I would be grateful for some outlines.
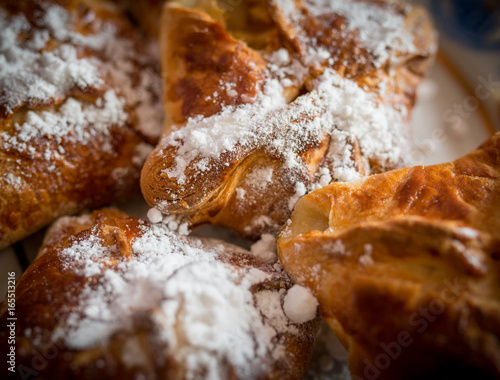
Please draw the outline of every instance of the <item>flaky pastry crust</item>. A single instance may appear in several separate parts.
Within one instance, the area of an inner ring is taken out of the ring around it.
[[[231,12],[213,8],[213,1],[198,1],[198,7],[191,8],[178,3],[169,3],[164,8],[161,34],[164,83],[164,101],[167,117],[162,141],[146,162],[141,175],[141,187],[147,203],[166,214],[183,214],[193,226],[210,223],[230,228],[247,237],[257,238],[264,232],[275,232],[288,217],[298,197],[318,186],[343,178],[341,171],[346,168],[355,177],[403,166],[410,136],[408,123],[417,87],[432,60],[435,48],[434,34],[428,17],[423,10],[380,2],[351,2],[355,5],[402,20],[399,33],[409,37],[411,49],[395,44],[377,56],[360,39],[362,27],[350,25],[346,17],[339,15],[341,5],[326,5],[323,14],[316,15],[311,1],[245,1]],[[334,102],[349,98],[345,92],[360,90],[375,110],[366,114],[364,120],[352,121],[349,115],[361,95],[352,95],[352,103],[347,102],[346,113]],[[386,131],[391,135],[379,141],[395,140],[390,148],[376,148],[364,132],[358,135],[350,130],[370,125],[368,134],[384,134],[375,123],[381,119],[388,120]],[[376,120],[368,120],[382,108],[389,112]],[[277,94],[266,95],[278,81],[281,86]],[[283,105],[265,108],[282,97]],[[248,116],[238,116],[238,110],[250,110]],[[259,184],[259,172],[267,178]]]
[[[0,248],[19,240],[46,225],[59,216],[69,214],[123,200],[138,192],[139,173],[145,158],[157,140],[161,126],[161,114],[158,76],[155,72],[154,60],[145,53],[139,40],[125,18],[111,2],[78,0],[61,2],[60,1],[3,1],[0,9],[2,20],[2,38],[11,43],[10,50],[2,50],[2,57],[13,55],[11,63],[2,70],[0,92]],[[145,124],[149,124],[150,130],[145,130]],[[152,111],[156,105],[157,116]]]
[[[290,221],[283,229],[278,240],[279,256],[285,268],[295,281],[310,288],[318,298],[322,315],[349,349],[349,365],[354,377],[389,379],[440,378],[452,376],[474,378],[498,378],[500,374],[500,264],[500,132],[463,158],[450,163],[401,169],[373,176],[361,181],[344,184],[333,184],[307,195],[299,201]]]
[[[21,374],[36,372],[38,379],[70,378],[75,379],[136,379],[141,376],[148,379],[194,379],[217,378],[242,379],[301,379],[307,367],[318,326],[318,318],[302,324],[293,324],[285,318],[279,302],[292,284],[288,276],[274,265],[262,263],[241,248],[216,240],[176,236],[159,225],[155,227],[140,219],[129,217],[118,210],[106,209],[79,217],[63,217],[51,227],[37,258],[20,279],[16,289],[16,371]],[[235,326],[225,325],[216,318],[248,320],[249,316],[237,314],[242,300],[217,300],[232,294],[223,286],[234,287],[237,295],[250,295],[244,310],[254,309],[257,320],[236,325],[242,330],[233,331]],[[1,307],[0,353],[8,352],[7,335],[8,305],[6,300]],[[161,282],[148,284],[148,276],[163,276],[158,271],[144,274],[170,256],[176,256],[168,263],[175,268],[161,267],[170,272]],[[16,378],[17,374],[7,372],[4,365],[2,378]],[[153,252],[168,239],[169,243],[163,252]],[[217,275],[207,278],[199,273],[210,273],[215,267]],[[115,315],[107,315],[115,306],[123,311]],[[203,336],[195,335],[206,323],[211,330],[202,329]],[[221,335],[234,344],[221,343]],[[77,254],[68,261],[67,251]],[[130,293],[121,289],[131,283]],[[220,311],[218,301],[227,307]],[[227,351],[220,352],[220,343]],[[205,294],[203,288],[213,289]],[[85,251],[74,249],[85,246]],[[121,307],[117,302],[129,305]],[[258,326],[254,332],[248,329]]]

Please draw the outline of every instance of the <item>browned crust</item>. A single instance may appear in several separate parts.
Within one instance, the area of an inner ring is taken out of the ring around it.
[[[69,349],[62,340],[50,341],[54,330],[65,321],[66,316],[75,309],[84,287],[96,285],[102,276],[84,277],[77,274],[74,268],[61,261],[59,252],[76,242],[87,239],[91,236],[101,238],[104,246],[111,252],[109,256],[100,260],[103,270],[112,268],[124,261],[134,260],[131,247],[132,241],[142,235],[149,224],[141,219],[129,217],[116,209],[97,210],[89,216],[61,219],[49,233],[38,257],[18,282],[16,290],[16,348],[16,366],[37,370],[39,379],[69,378],[76,379],[94,379],[99,378],[134,379],[140,374],[156,378],[170,378],[183,379],[186,375],[185,362],[167,344],[158,339],[159,331],[154,321],[155,308],[135,314],[131,329],[124,326],[103,345],[84,350]],[[274,362],[269,357],[271,370],[258,379],[301,379],[308,365],[319,320],[315,320],[295,327],[300,331],[299,336],[284,332],[285,348],[287,352],[286,359]],[[252,292],[264,289],[277,292],[290,288],[292,284],[288,276],[277,272],[272,265],[260,262],[241,249],[227,244],[225,253],[220,255],[219,260],[233,266],[235,271],[245,272],[257,268],[272,275],[271,279],[254,286]],[[137,338],[147,359],[147,363],[128,367],[122,358],[122,348],[131,337]],[[7,336],[7,301],[1,306],[0,351],[2,355],[8,351]],[[33,368],[37,355],[46,355],[46,351],[52,355],[45,366]],[[16,378],[4,366],[1,371],[3,378]],[[235,380],[239,378],[229,365],[227,377]],[[207,246],[226,243],[206,241]],[[27,329],[32,329],[34,336],[27,333]]]
[[[240,41],[236,40],[226,32],[223,25],[201,11],[182,8],[171,4],[165,4],[162,22],[165,31],[161,34],[162,42],[162,64],[164,88],[164,101],[167,118],[165,128],[165,134],[176,126],[183,125],[191,117],[198,115],[206,117],[216,114],[225,107],[249,103],[257,94],[261,88],[265,63],[260,56]],[[235,96],[229,96],[225,86],[228,82],[234,85]]]
[[[380,101],[410,112],[415,100],[415,91],[432,60],[435,42],[432,25],[427,14],[419,7],[407,12],[399,5],[390,5],[405,16],[406,28],[414,34],[415,52],[400,56],[398,67],[392,67],[387,63],[377,70],[373,63],[374,59],[360,43],[356,33],[342,33],[345,20],[334,13],[317,18],[311,17],[302,1],[295,2],[305,18],[300,25],[293,25],[271,1],[263,1],[274,29],[263,52],[257,52],[231,36],[231,30],[202,11],[167,4],[164,9],[163,56],[166,108],[171,119],[165,126],[164,133],[168,135],[173,129],[184,124],[188,118],[198,115],[207,116],[220,112],[225,106],[244,103],[249,97],[240,97],[241,93],[253,95],[268,79],[262,72],[266,53],[283,47],[307,67],[308,73],[301,83],[293,77],[290,94],[298,94],[300,88],[306,92],[310,82],[332,64],[327,61],[307,66],[307,46],[296,36],[304,34],[321,36],[317,43],[339,59],[334,61],[333,67],[341,76],[353,79],[369,92],[379,93],[378,85],[383,78],[390,78],[386,89],[390,95]],[[208,170],[201,171],[196,168],[197,159],[190,163],[185,173],[187,183],[181,183],[169,175],[170,169],[175,168],[178,146],[182,141],[160,143],[146,163],[141,174],[141,188],[147,203],[167,214],[182,214],[190,220],[192,226],[204,223],[211,223],[228,227],[249,238],[256,238],[263,232],[274,232],[290,215],[288,201],[295,193],[295,186],[299,178],[307,187],[314,182],[319,166],[335,164],[323,161],[328,149],[329,136],[315,136],[301,152],[296,152],[303,160],[305,171],[298,176],[280,168],[284,162],[282,158],[273,157],[256,146],[248,148],[239,146],[220,157],[208,160]],[[280,183],[261,193],[260,204],[255,207],[249,204],[246,208],[236,201],[236,187],[252,192],[240,182],[246,177],[242,173],[266,166],[274,169],[272,183]],[[359,148],[358,141],[354,141],[352,154],[356,162],[356,168],[362,176],[368,173],[367,163],[371,163],[371,172],[380,172],[401,166],[402,162],[391,166],[363,155]],[[221,84],[237,80],[238,86],[235,101],[224,96],[215,104],[206,101],[214,92],[221,93]],[[222,71],[218,62],[229,54],[233,58],[230,67]],[[263,228],[251,223],[262,214],[271,221]],[[409,142],[411,133],[405,124],[400,132]],[[257,69],[252,71],[247,68],[254,64]],[[198,80],[201,76],[208,79]]]
[[[43,154],[29,154],[15,150],[2,143],[0,150],[0,186],[2,190],[0,196],[0,248],[19,240],[43,227],[59,216],[75,213],[90,208],[95,208],[123,200],[139,192],[139,176],[141,163],[137,162],[136,148],[141,142],[152,141],[140,134],[132,104],[127,106],[128,120],[122,124],[110,127],[109,136],[94,136],[88,144],[71,142],[71,133],[60,142],[43,136],[29,141],[29,146],[41,151],[49,151],[60,157],[49,160],[44,159]],[[99,32],[104,21],[116,27],[121,38],[129,39],[133,48],[141,51],[140,43],[121,13],[109,2],[71,0],[63,3],[74,18],[73,30],[84,35]],[[28,111],[42,110],[55,112],[70,97],[92,106],[110,89],[117,89],[117,83],[102,73],[103,85],[89,86],[84,90],[74,87],[59,97],[35,101],[27,99],[9,114],[4,104],[0,104],[0,130],[15,137],[15,123],[22,124]],[[9,15],[24,14],[34,30],[36,26],[33,20],[45,11],[43,5],[52,1],[6,1],[2,5]],[[76,45],[80,57],[105,59],[100,52]],[[52,36],[45,49],[54,49],[65,41],[60,41]],[[139,85],[139,71],[147,67],[137,61],[137,78],[131,78],[135,85]],[[6,180],[7,175],[15,176],[22,183],[18,186],[13,185]],[[121,172],[119,179],[114,174]],[[52,3],[62,5],[57,0]]]
[[[500,132],[473,152],[451,163],[402,169],[370,177],[366,180],[350,184],[333,184],[306,196],[298,203],[289,226],[284,228],[278,241],[279,254],[285,268],[295,281],[311,288],[319,300],[322,314],[334,330],[339,333],[350,352],[349,365],[354,375],[364,377],[369,363],[377,365],[385,353],[381,345],[397,342],[402,332],[413,342],[402,349],[387,368],[379,371],[383,379],[436,378],[451,374],[497,378],[500,374],[500,289],[498,285],[500,277]]]

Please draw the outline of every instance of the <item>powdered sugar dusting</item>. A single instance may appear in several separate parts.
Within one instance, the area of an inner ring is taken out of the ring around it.
[[[155,208],[152,208],[148,210],[147,215],[149,221],[154,224],[159,223],[163,221],[163,216],[160,211]]]
[[[289,289],[284,299],[284,304],[283,308],[286,315],[296,323],[303,323],[315,318],[318,306],[318,301],[312,293],[310,289],[296,284]]]
[[[276,239],[274,235],[268,234],[263,234],[260,239],[251,246],[250,251],[253,255],[263,261],[268,262],[273,262],[277,260],[277,254]]]
[[[45,137],[54,139],[57,143],[61,143],[62,138],[69,135],[74,139],[85,145],[97,134],[102,135],[109,135],[109,126],[122,125],[129,119],[124,107],[124,101],[116,97],[115,92],[110,90],[94,105],[71,98],[67,99],[56,112],[52,111],[28,111],[22,124],[15,124],[13,134],[4,131],[0,135],[3,140],[4,147],[22,151],[29,151],[29,141],[35,139]],[[55,150],[41,156],[49,161],[64,155],[64,151]],[[101,149],[106,150],[105,144]]]
[[[77,275],[88,277],[94,276],[99,274],[102,268],[102,264],[99,260],[108,256],[110,249],[104,246],[100,238],[96,236],[92,236],[85,240],[78,240],[70,248],[63,250],[61,254],[68,266],[76,265],[75,266],[74,270]]]
[[[162,145],[171,145],[179,147],[176,157],[176,165],[168,170],[168,175],[177,179],[180,184],[186,183],[185,170],[196,159],[204,163],[207,171],[211,159],[217,158],[224,152],[240,149],[250,152],[257,149],[265,150],[271,155],[281,157],[287,169],[305,171],[304,164],[298,155],[306,144],[318,144],[323,133],[332,136],[332,145],[328,153],[330,160],[337,167],[354,169],[356,164],[352,156],[352,141],[359,141],[362,154],[373,159],[389,165],[395,165],[401,161],[406,142],[400,132],[403,121],[399,112],[390,107],[380,103],[375,96],[364,91],[355,82],[341,78],[334,70],[326,70],[324,74],[313,83],[314,88],[311,92],[298,98],[289,105],[282,97],[275,94],[282,94],[283,88],[277,80],[270,80],[264,92],[255,103],[234,107],[228,107],[218,114],[207,118],[193,118],[181,129],[168,136],[162,141]],[[333,180],[353,180],[359,178],[359,174],[353,172],[347,175],[339,171],[333,171]],[[298,185],[297,198],[305,194],[305,190]],[[346,107],[350,107],[350,111],[346,113]]]
[[[179,183],[184,183],[186,179],[184,173],[188,165],[197,158],[202,157],[201,161],[197,164],[198,168],[209,163],[209,159],[217,157],[223,153],[232,150],[238,145],[255,146],[259,137],[258,126],[264,126],[264,120],[267,113],[280,108],[285,102],[282,93],[282,88],[278,81],[270,81],[266,86],[265,94],[257,102],[235,107],[227,107],[219,114],[206,118],[198,116],[190,119],[183,128],[170,134],[162,141],[161,145],[169,145],[180,146],[176,156],[176,166],[170,169],[168,174],[178,179]],[[268,134],[271,132],[268,125],[268,129],[261,132]]]
[[[222,184],[216,189],[210,185],[212,174],[236,182],[226,209],[245,215],[245,226],[239,230],[254,237],[263,232],[272,232],[283,220],[303,195],[335,181],[350,182],[371,174],[405,166],[411,145],[409,112],[413,101],[411,92],[418,82],[419,73],[410,74],[400,71],[416,51],[415,30],[412,26],[411,7],[389,2],[308,0],[272,0],[270,14],[286,42],[278,48],[273,43],[262,57],[267,64],[263,77],[261,89],[249,103],[223,107],[221,111],[208,117],[193,116],[162,140],[154,154],[156,160],[169,154],[161,173],[147,173],[166,183],[163,200],[147,199],[162,212],[197,212],[209,197],[221,196]],[[272,205],[258,196],[275,191]],[[422,56],[431,55],[432,46],[418,47]],[[274,169],[265,175],[265,161]],[[252,168],[246,173],[243,168]]]
[[[346,248],[344,244],[341,240],[335,240],[334,242],[330,241],[323,243],[322,248],[325,252],[328,252],[328,254],[336,256],[346,256],[350,254],[350,252],[346,250]]]
[[[70,121],[75,125],[84,124],[88,119],[95,128],[95,132],[101,133],[113,125],[124,125],[126,120],[124,106],[132,109],[137,117],[137,128],[150,137],[157,137],[161,129],[161,93],[159,77],[146,66],[153,59],[146,54],[138,54],[131,40],[121,37],[116,26],[110,23],[103,22],[98,33],[82,35],[72,30],[73,16],[65,9],[57,5],[44,4],[39,17],[34,20],[35,25],[31,26],[23,15],[8,16],[4,10],[0,9],[0,22],[3,27],[0,40],[0,102],[7,113],[11,113],[20,105],[36,103],[48,104],[52,101],[58,102],[63,99],[76,88],[82,91],[102,91],[111,77],[114,89],[108,90],[103,101],[110,105],[110,98],[114,96],[116,108],[103,108],[113,113],[104,114],[100,112],[98,121],[93,120],[97,115],[92,107],[84,107],[83,102],[76,99],[66,101],[65,107],[80,108],[76,115],[80,119]],[[35,124],[28,118],[22,127],[25,134],[36,133],[40,128],[42,120],[45,135],[60,136],[61,123],[54,124],[47,111]],[[140,71],[138,83],[132,79],[137,73],[139,66],[144,66]],[[55,49],[45,49],[45,45],[50,41],[56,45]],[[27,41],[21,40],[20,33],[25,33],[30,37]],[[82,51],[98,52],[100,54],[89,54],[82,58]],[[51,125],[56,125],[55,130],[51,129]],[[101,106],[98,100],[96,107]],[[27,116],[35,116],[32,112]]]
[[[248,174],[246,179],[245,182],[247,182],[247,180],[251,187],[252,185],[262,189],[264,187],[273,180],[273,169],[271,168],[261,168],[256,170],[255,170]]]
[[[289,210],[292,211],[299,199],[306,194],[307,190],[306,186],[302,183],[298,181],[295,185],[295,193],[289,200]]]
[[[390,58],[390,51],[396,49],[403,52],[409,53],[414,50],[413,36],[408,32],[404,30],[404,16],[395,12],[392,6],[388,4],[372,4],[362,1],[328,0],[306,0],[306,7],[311,14],[316,17],[332,13],[345,17],[347,24],[347,30],[358,32],[358,38],[363,44],[375,57],[374,64],[378,68]],[[292,5],[294,1],[284,0],[273,0],[280,6],[286,17],[295,22],[300,22],[302,15]],[[328,58],[328,52],[319,50],[311,53],[310,57],[318,56],[316,60],[322,61]]]
[[[63,339],[68,348],[84,349],[105,344],[115,332],[133,329],[134,317],[145,311],[151,311],[151,318],[157,330],[157,338],[168,343],[168,354],[185,364],[188,379],[202,369],[207,379],[220,379],[227,373],[226,360],[235,369],[239,378],[257,378],[268,370],[269,356],[274,360],[286,360],[286,354],[282,333],[299,334],[298,330],[285,315],[281,306],[285,290],[278,291],[262,290],[254,294],[249,290],[253,286],[283,275],[280,270],[262,270],[251,266],[239,268],[220,260],[228,251],[244,253],[241,249],[235,247],[229,248],[221,242],[179,237],[162,224],[149,225],[143,224],[141,235],[131,242],[133,259],[120,261],[111,268],[105,269],[102,264],[116,247],[105,247],[100,239],[93,234],[85,239],[78,239],[69,247],[59,252],[59,257],[67,269],[81,276],[99,275],[97,284],[86,285],[80,296],[78,306],[69,314],[65,323],[54,332],[53,340]],[[137,342],[127,342],[140,359],[141,345]]]
[[[34,33],[31,41],[23,45],[18,42],[18,35],[22,32],[26,32],[31,28],[24,15],[18,15],[8,18],[4,10],[0,9],[0,23],[3,27],[0,42],[0,101],[9,113],[26,101],[32,100],[45,102],[53,98],[61,97],[71,89],[77,87],[83,90],[90,86],[96,86],[102,84],[102,80],[98,75],[97,67],[87,58],[78,58],[76,48],[69,44],[63,44],[54,50],[40,53],[37,51],[44,47],[49,38],[49,31],[43,29]],[[41,23],[51,25],[46,19],[42,19]]]
[[[280,226],[268,216],[266,215],[256,215],[244,229],[246,233],[250,233],[251,231],[255,229],[260,231],[267,230],[277,230]]]
[[[148,358],[142,348],[139,338],[135,337],[130,337],[126,342],[122,348],[122,361],[127,368],[131,368],[135,366],[139,366],[144,365],[148,362]]]

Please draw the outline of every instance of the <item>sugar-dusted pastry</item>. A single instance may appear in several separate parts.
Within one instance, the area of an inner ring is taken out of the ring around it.
[[[319,323],[316,313],[316,305],[303,309],[301,301],[287,302],[288,288],[296,289],[278,263],[263,263],[241,248],[215,240],[180,236],[173,233],[163,224],[152,225],[112,209],[97,211],[88,216],[61,218],[50,230],[38,257],[19,281],[16,290],[16,371],[22,375],[34,370],[40,379],[301,379],[306,369]],[[0,351],[4,358],[8,350],[8,304],[6,300],[1,308]],[[3,365],[2,378],[17,378]],[[284,309],[291,315],[291,320],[285,315]]]
[[[409,120],[417,87],[432,60],[435,48],[434,32],[426,14],[421,8],[387,2],[357,1],[270,0],[241,2],[232,9],[218,8],[216,1],[200,0],[193,9],[178,2],[168,3],[164,8],[161,34],[162,46],[162,65],[166,116],[163,139],[146,163],[141,175],[141,187],[148,204],[165,214],[182,214],[192,226],[208,223],[229,227],[247,237],[256,238],[263,233],[276,231],[287,219],[296,201],[305,193],[334,181],[351,180],[404,165],[410,146]]]
[[[285,269],[298,284],[310,288],[318,299],[322,315],[348,348],[350,368],[354,378],[406,379],[437,378],[500,378],[500,136],[499,132],[471,153],[451,163],[407,168],[376,175],[363,180],[345,184],[332,184],[303,197],[297,204],[290,221],[281,231],[278,241],[279,256]]]
[[[162,114],[160,80],[155,71],[155,60],[146,53],[122,14],[108,1],[73,0],[64,2],[47,0],[27,1],[2,1],[0,8],[0,248],[18,240],[47,224],[59,216],[97,207],[123,199],[139,189],[139,172],[146,157],[152,150],[150,143],[157,141],[161,128]]]

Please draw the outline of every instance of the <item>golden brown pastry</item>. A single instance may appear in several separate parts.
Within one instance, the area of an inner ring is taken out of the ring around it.
[[[150,38],[157,40],[159,37],[160,17],[163,5],[167,0],[143,0],[139,1],[129,0],[112,0],[122,7],[131,17]]]
[[[308,363],[318,325],[315,313],[305,323],[293,323],[284,313],[282,305],[292,283],[277,262],[268,264],[259,261],[243,249],[215,240],[178,236],[162,224],[152,225],[112,209],[99,211],[87,216],[61,218],[50,230],[38,257],[19,281],[16,291],[16,371],[22,375],[34,370],[39,379],[279,379],[301,379]],[[0,353],[8,353],[8,305],[5,301],[2,306]],[[3,365],[1,378],[17,378]]]
[[[18,240],[46,225],[59,216],[101,206],[124,199],[137,191],[139,172],[160,132],[162,115],[159,77],[155,71],[154,59],[146,54],[123,15],[108,1],[73,0],[64,2],[64,7],[57,1],[16,1],[2,1],[0,8],[0,158],[0,248]]]
[[[401,169],[377,175],[353,183],[329,185],[306,196],[298,202],[290,221],[279,234],[278,245],[279,255],[285,269],[298,284],[309,287],[318,299],[322,315],[349,349],[349,365],[354,378],[407,379],[426,378],[500,378],[500,133],[497,133],[477,149],[464,157],[450,163]]]
[[[286,220],[299,196],[333,181],[345,181],[404,165],[410,142],[409,117],[415,98],[415,90],[432,60],[435,48],[434,34],[426,13],[419,8],[384,2],[358,1],[267,0],[242,2],[232,11],[218,8],[215,1],[203,0],[191,8],[178,2],[168,4],[164,7],[161,36],[165,111],[164,138],[147,161],[141,175],[141,187],[148,204],[166,214],[181,214],[187,218],[191,226],[210,223],[230,228],[247,237],[256,238],[263,233],[276,231]]]

